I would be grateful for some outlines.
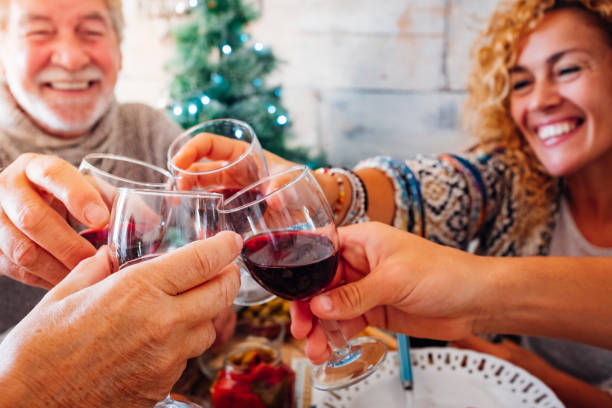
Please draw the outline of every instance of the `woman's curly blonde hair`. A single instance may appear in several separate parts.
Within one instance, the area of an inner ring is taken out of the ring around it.
[[[558,181],[548,175],[529,145],[518,129],[511,116],[509,99],[510,89],[509,71],[516,63],[518,56],[518,45],[521,38],[535,28],[547,12],[560,9],[573,8],[583,10],[591,14],[595,23],[606,32],[612,45],[612,0],[517,0],[501,2],[489,20],[489,26],[476,41],[472,53],[473,66],[468,79],[468,98],[464,107],[463,118],[465,126],[478,140],[483,147],[505,147],[505,154],[516,175],[521,186],[521,195],[530,211],[527,215],[526,228],[541,220],[549,210],[546,204],[551,202],[557,194]]]

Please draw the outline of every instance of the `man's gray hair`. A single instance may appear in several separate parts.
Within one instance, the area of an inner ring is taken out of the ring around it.
[[[122,0],[104,0],[109,10],[112,25],[115,31],[120,42],[123,37],[123,33],[125,22],[123,13]],[[9,4],[11,0],[0,0],[0,29],[4,30],[5,28]]]

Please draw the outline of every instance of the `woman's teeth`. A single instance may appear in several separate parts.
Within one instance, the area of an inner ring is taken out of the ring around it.
[[[551,138],[560,136],[564,134],[568,133],[573,130],[578,126],[578,121],[573,121],[569,122],[557,123],[543,126],[538,129],[538,137],[543,140],[546,140]]]

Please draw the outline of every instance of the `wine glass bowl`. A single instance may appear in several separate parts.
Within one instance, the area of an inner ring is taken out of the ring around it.
[[[169,171],[145,162],[128,157],[102,153],[93,153],[85,155],[80,164],[79,171],[98,191],[110,210],[119,187],[159,190],[168,190],[172,189],[174,182],[172,175]],[[71,216],[67,219],[70,224],[79,234],[90,242],[96,249],[106,244],[108,239],[108,226],[92,230]]]
[[[140,262],[181,247],[191,242],[207,238],[225,229],[224,215],[217,211],[224,199],[220,194],[210,193],[161,190],[144,190],[120,188],[112,211],[109,227],[109,246],[114,257],[115,271],[133,263]]]
[[[188,129],[173,142],[168,151],[168,167],[175,178],[176,187],[180,190],[194,190],[219,193],[227,198],[264,177],[268,176],[268,169],[263,149],[254,131],[247,123],[232,119],[221,119],[204,122]],[[241,287],[234,303],[238,305],[250,306],[264,303],[275,297],[253,280],[242,260],[238,258],[235,263],[240,268],[241,278]],[[261,195],[256,191],[251,190],[249,194],[242,195],[242,200],[247,203],[258,199]]]
[[[242,257],[254,279],[271,292],[280,297],[290,300],[306,301],[328,289],[334,280],[338,263],[338,237],[331,210],[321,189],[308,168],[299,166],[265,178],[239,192],[225,201],[223,209],[228,226],[243,237]],[[327,390],[341,388],[359,381],[372,373],[382,362],[386,354],[386,346],[378,340],[367,338],[359,338],[347,342],[335,321],[320,320],[321,326],[325,331],[334,352],[329,362],[312,369],[313,385],[317,388]],[[241,198],[253,191],[258,191],[261,197],[254,201],[248,202]]]

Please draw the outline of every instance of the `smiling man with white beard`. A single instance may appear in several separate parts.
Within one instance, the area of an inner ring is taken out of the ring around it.
[[[54,287],[82,260],[96,253],[92,245],[80,236],[54,211],[55,203],[73,209],[73,215],[91,227],[102,225],[108,220],[109,212],[102,200],[78,173],[75,167],[87,153],[98,152],[129,156],[164,168],[167,147],[182,130],[162,112],[142,104],[120,104],[115,100],[114,91],[122,61],[120,47],[124,25],[121,0],[0,0],[0,64],[3,80],[0,84],[0,170],[0,255],[0,334],[19,322],[41,299],[47,289]],[[227,338],[233,328],[231,321],[225,325],[219,323],[223,338]],[[229,309],[224,317],[233,319]]]
[[[0,341],[7,330],[17,325],[0,344],[0,404],[16,402],[29,406],[105,406],[118,403],[123,406],[149,406],[166,395],[183,370],[187,359],[202,353],[214,341],[226,341],[233,332],[235,317],[231,304],[239,283],[237,271],[226,265],[237,256],[240,244],[230,234],[195,244],[183,254],[170,254],[149,263],[145,275],[122,273],[109,276],[108,256],[103,248],[98,251],[74,231],[57,208],[69,209],[73,216],[91,228],[107,224],[110,212],[100,195],[75,168],[87,153],[96,152],[124,155],[164,167],[167,147],[183,130],[160,111],[142,104],[118,104],[113,93],[122,61],[120,49],[123,25],[122,0],[0,0],[0,232]],[[185,280],[190,268],[192,280],[181,293],[162,293],[154,278],[169,283],[174,279]],[[176,266],[180,259],[188,264],[178,273],[164,264],[162,258]],[[176,305],[162,307],[162,298]],[[133,174],[137,180],[145,175]]]
[[[74,232],[67,223],[60,225],[51,205],[33,205],[30,196],[42,190],[55,192],[59,201],[73,200],[72,206],[82,209],[80,216],[92,225],[104,222],[108,216],[108,211],[99,197],[94,196],[69,164],[77,166],[85,154],[92,152],[113,153],[132,157],[164,167],[166,150],[169,144],[182,130],[163,113],[143,104],[120,104],[115,100],[114,91],[122,61],[120,49],[123,26],[122,4],[120,0],[0,0],[0,59],[3,81],[0,85],[0,191],[0,276],[0,312],[0,333],[17,323],[43,297],[44,291],[34,287],[51,288],[83,259],[96,253],[94,248]],[[45,174],[45,185],[35,184],[29,176],[34,173]],[[57,242],[62,242],[63,249],[57,249]]]

